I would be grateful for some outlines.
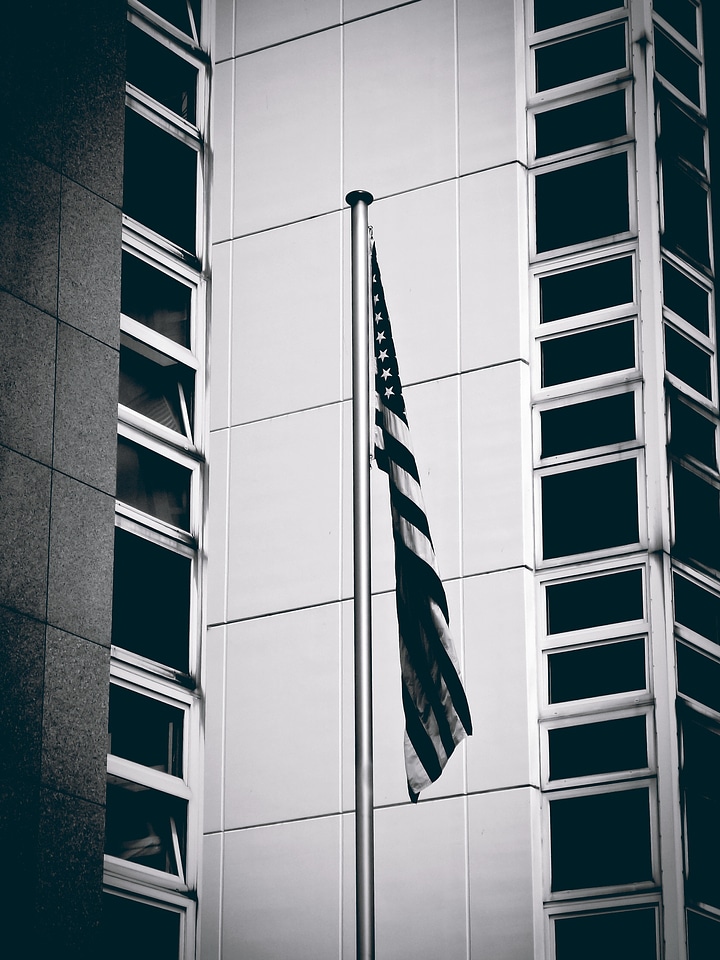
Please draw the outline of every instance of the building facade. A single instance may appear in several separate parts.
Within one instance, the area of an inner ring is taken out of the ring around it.
[[[31,954],[219,960],[354,957],[352,530],[349,190],[366,189],[425,499],[476,731],[416,806],[406,796],[389,503],[384,476],[372,470],[377,957],[392,958],[709,960],[720,955],[720,888],[713,869],[720,844],[720,498],[712,184],[719,156],[718,13],[707,0],[312,0],[116,0],[52,5],[36,2],[12,13],[3,87],[10,134],[2,148],[0,471],[0,616],[6,696],[3,701],[2,820],[9,925]]]

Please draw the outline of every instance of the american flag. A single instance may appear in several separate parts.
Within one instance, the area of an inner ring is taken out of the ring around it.
[[[399,633],[403,704],[405,716],[405,763],[410,799],[416,803],[420,792],[438,778],[455,748],[472,730],[471,718],[450,631],[446,597],[439,574],[419,481],[419,475],[411,444],[397,361],[375,248],[371,243],[372,299],[376,397],[375,428],[375,454],[378,466],[388,474],[395,554],[396,600]]]

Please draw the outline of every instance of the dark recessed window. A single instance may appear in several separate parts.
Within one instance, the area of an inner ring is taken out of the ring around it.
[[[106,826],[105,853],[132,863],[136,863],[181,877],[184,872],[184,856],[187,814],[187,801],[122,778],[108,774],[106,802]]]
[[[166,909],[130,898],[104,893],[101,927],[102,953],[105,960],[126,960],[130,954],[137,960],[177,960],[180,953],[180,912]]]
[[[201,0],[142,0],[146,5],[170,23],[188,35],[197,38],[200,24],[200,10]]]
[[[677,44],[662,31],[656,28],[654,32],[655,64],[657,72],[668,81],[698,107],[700,104],[700,90],[699,65]]]
[[[187,673],[189,668],[189,636],[191,560],[117,527],[115,534],[115,550],[112,625],[112,641],[114,645],[159,663]]]
[[[189,530],[190,516],[190,493],[191,471],[179,464],[123,437],[118,437],[117,460],[117,499],[176,527]]]
[[[635,365],[634,321],[625,321],[544,341],[541,345],[542,386],[546,387],[626,369],[632,369]]]
[[[555,960],[605,960],[611,956],[614,960],[657,960],[656,931],[656,914],[653,906],[621,911],[579,916],[569,915],[556,918],[554,926],[556,948]]]
[[[623,7],[623,0],[535,0],[534,9],[535,30],[538,31],[584,18],[607,11]]]
[[[649,799],[647,787],[631,790],[550,800],[552,891],[612,886],[652,880]]]
[[[165,702],[138,693],[114,683],[110,687],[109,720],[109,738],[108,753],[178,777],[182,776],[182,746],[184,711]]]
[[[687,916],[688,950],[689,960],[716,960],[720,955],[720,920],[709,916],[700,914],[693,911],[688,911]]]
[[[709,331],[708,311],[709,301],[708,292],[667,261],[663,261],[663,299],[666,306],[697,329],[707,335]]]
[[[692,899],[720,907],[720,877],[717,870],[718,855],[720,855],[720,731],[714,726],[693,722],[686,717],[682,725],[683,755],[683,766],[681,774],[685,803],[687,855],[687,877],[688,893]]]
[[[635,459],[628,459],[542,477],[542,531],[543,557],[547,559],[599,550],[637,542],[639,538],[638,518],[637,465]]]
[[[119,402],[154,421],[188,437],[192,435],[194,373],[187,367],[125,334],[121,334],[119,397]]]
[[[676,643],[678,691],[692,699],[720,713],[720,663],[713,659],[681,643]]]
[[[663,240],[668,246],[676,248],[700,264],[709,266],[708,208],[708,195],[704,187],[693,178],[688,171],[673,163],[664,163],[662,175],[662,196],[664,219],[664,227]]]
[[[660,101],[660,145],[664,156],[672,157],[682,157],[703,173],[705,169],[704,129],[672,100],[664,96]]]
[[[711,356],[690,340],[669,326],[665,325],[665,339],[666,369],[689,386],[706,397],[710,398],[712,394],[711,367]]]
[[[626,232],[629,226],[627,154],[619,153],[540,174],[536,178],[536,227],[538,252],[564,247]]]
[[[646,769],[648,763],[645,716],[635,716],[549,729],[549,777],[551,781],[622,771]]]
[[[541,91],[575,82],[580,80],[625,68],[626,64],[625,26],[621,22],[583,35],[559,41],[535,50],[537,90]]]
[[[647,684],[645,668],[645,641],[639,638],[631,640],[601,644],[548,655],[549,703],[560,703],[612,695],[627,692],[644,690]]]
[[[718,491],[713,485],[676,463],[673,467],[673,495],[675,530],[675,550],[680,556],[717,569],[720,565],[720,521]]]
[[[716,644],[720,645],[720,598],[676,573],[673,577],[673,587],[676,622],[690,629]]]
[[[540,278],[540,303],[541,323],[605,309],[622,304],[633,302],[633,284],[632,259],[630,256],[593,264]]]
[[[124,200],[123,210],[128,215],[179,246],[191,252],[195,252],[197,160],[196,151],[132,110],[127,108],[125,134]]]
[[[671,422],[670,450],[679,457],[692,456],[714,470],[717,465],[714,423],[693,409],[676,397],[672,397],[670,402]]]
[[[190,313],[191,291],[189,287],[124,251],[122,257],[121,290],[121,311],[126,315],[179,344],[186,347],[190,347]]]
[[[626,134],[625,95],[623,91],[618,91],[611,94],[584,100],[566,106],[536,114],[535,118],[536,138],[536,155],[540,157],[573,149],[594,143],[613,140]]]
[[[157,101],[191,123],[196,122],[196,96],[198,72],[196,67],[132,24],[127,24],[127,80]]]
[[[546,585],[547,627],[549,634],[585,629],[601,625],[643,619],[643,595],[642,572],[640,568],[598,576],[586,577],[572,581]]]
[[[653,0],[653,10],[662,17],[686,39],[697,46],[697,9],[691,0]]]
[[[542,456],[546,457],[635,439],[634,395],[630,392],[541,411]]]

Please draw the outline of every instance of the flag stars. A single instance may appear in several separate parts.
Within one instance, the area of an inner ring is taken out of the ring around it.
[[[379,312],[375,314],[375,321],[376,323],[381,322],[383,318],[381,313]]]
[[[383,380],[387,380],[387,378],[391,376],[391,372],[389,368],[384,368],[382,371],[381,375],[383,379]]]
[[[385,397],[388,398],[394,395],[394,391],[392,386],[385,388]]]
[[[378,360],[383,361],[387,360],[388,358],[388,350],[386,349],[381,351],[380,351],[378,355]]]
[[[378,303],[379,299],[379,294],[375,294],[373,298],[373,303],[376,304]]]
[[[386,335],[383,331],[379,331],[377,334],[376,339],[378,343],[380,343],[384,340]]]

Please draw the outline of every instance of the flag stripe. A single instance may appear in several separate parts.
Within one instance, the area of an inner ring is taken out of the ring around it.
[[[399,631],[403,707],[405,715],[405,763],[410,797],[415,802],[421,790],[438,778],[457,745],[472,731],[470,713],[449,628],[447,600],[438,569],[410,437],[394,345],[374,244],[371,249],[373,284],[373,315],[376,374],[375,454],[378,466],[388,474],[396,569],[396,602]]]

